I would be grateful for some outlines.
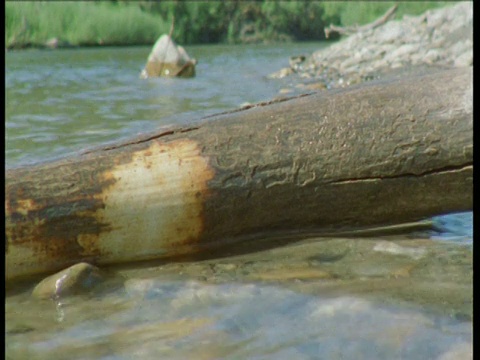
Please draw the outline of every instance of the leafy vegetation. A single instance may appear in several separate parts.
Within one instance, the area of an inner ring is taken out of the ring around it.
[[[151,44],[163,33],[167,33],[174,18],[174,38],[181,44],[203,43],[238,43],[280,41],[324,40],[323,28],[331,23],[342,26],[359,25],[371,22],[387,11],[396,2],[390,1],[370,1],[360,2],[338,1],[241,1],[237,0],[221,1],[163,1],[147,0],[131,2],[120,0],[85,2],[55,1],[6,2],[5,7],[6,30],[5,39],[7,48],[41,45],[51,38],[57,38],[61,41],[73,45],[120,45]],[[396,18],[400,18],[405,14],[417,15],[428,9],[451,4],[453,2],[399,2]]]
[[[164,23],[161,17],[146,13],[137,6],[118,7],[111,3],[101,2],[94,3],[90,2],[63,2],[34,1],[30,2],[5,2],[5,20],[6,24],[5,39],[7,48],[12,47],[21,47],[44,44],[47,40],[56,37],[61,41],[74,45],[111,45],[150,44],[163,33],[168,32],[169,24]]]

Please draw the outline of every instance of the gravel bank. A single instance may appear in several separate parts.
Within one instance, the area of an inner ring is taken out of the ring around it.
[[[291,57],[290,68],[283,69],[270,76],[276,78],[283,78],[289,76],[299,76],[304,88],[315,89],[329,89],[347,86],[378,78],[385,74],[400,73],[407,70],[441,67],[461,67],[473,65],[473,2],[462,2],[453,6],[428,11],[419,16],[404,16],[402,20],[390,21],[379,27],[351,35],[332,45],[327,48],[317,51],[308,57]]]

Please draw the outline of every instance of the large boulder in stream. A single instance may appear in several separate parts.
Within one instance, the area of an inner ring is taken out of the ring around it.
[[[198,60],[190,58],[182,46],[176,45],[170,36],[164,34],[156,42],[149,56],[145,67],[140,76],[141,78],[156,77],[195,77],[195,66]]]

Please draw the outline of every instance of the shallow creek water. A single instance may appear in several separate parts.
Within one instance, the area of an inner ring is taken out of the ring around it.
[[[108,279],[85,294],[49,300],[37,300],[30,294],[39,278],[23,284],[8,284],[6,300],[6,359],[327,359],[472,359],[472,247],[473,241],[472,212],[431,218],[433,229],[396,235],[376,234],[352,235],[332,238],[278,239],[267,242],[260,239],[209,256],[172,263],[152,262],[105,269]],[[150,48],[125,48],[11,52],[6,54],[6,149],[7,167],[35,162],[173,124],[185,123],[219,111],[235,108],[246,102],[256,102],[275,98],[281,88],[295,86],[289,79],[269,80],[265,76],[288,65],[288,56],[309,53],[324,45],[316,43],[273,46],[192,46],[186,50],[199,60],[196,79],[162,79],[138,80]]]

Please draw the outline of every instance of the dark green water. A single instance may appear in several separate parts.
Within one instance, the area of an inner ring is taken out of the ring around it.
[[[101,288],[89,294],[53,300],[36,300],[29,295],[35,283],[26,284],[22,291],[8,291],[6,298],[6,356],[12,359],[393,359],[444,359],[471,358],[472,338],[472,212],[435,218],[436,233],[361,239],[311,239],[286,247],[226,258],[175,264],[151,264],[142,268],[115,269],[112,277],[124,285],[107,290]],[[291,55],[308,54],[324,45],[311,43],[249,46],[193,46],[186,50],[198,60],[197,77],[192,79],[138,79],[150,48],[120,48],[6,52],[6,167],[37,162],[174,124],[190,122],[214,113],[239,107],[242,103],[269,100],[279,95],[279,89],[294,86],[294,80],[275,80],[265,77],[287,65]]]

